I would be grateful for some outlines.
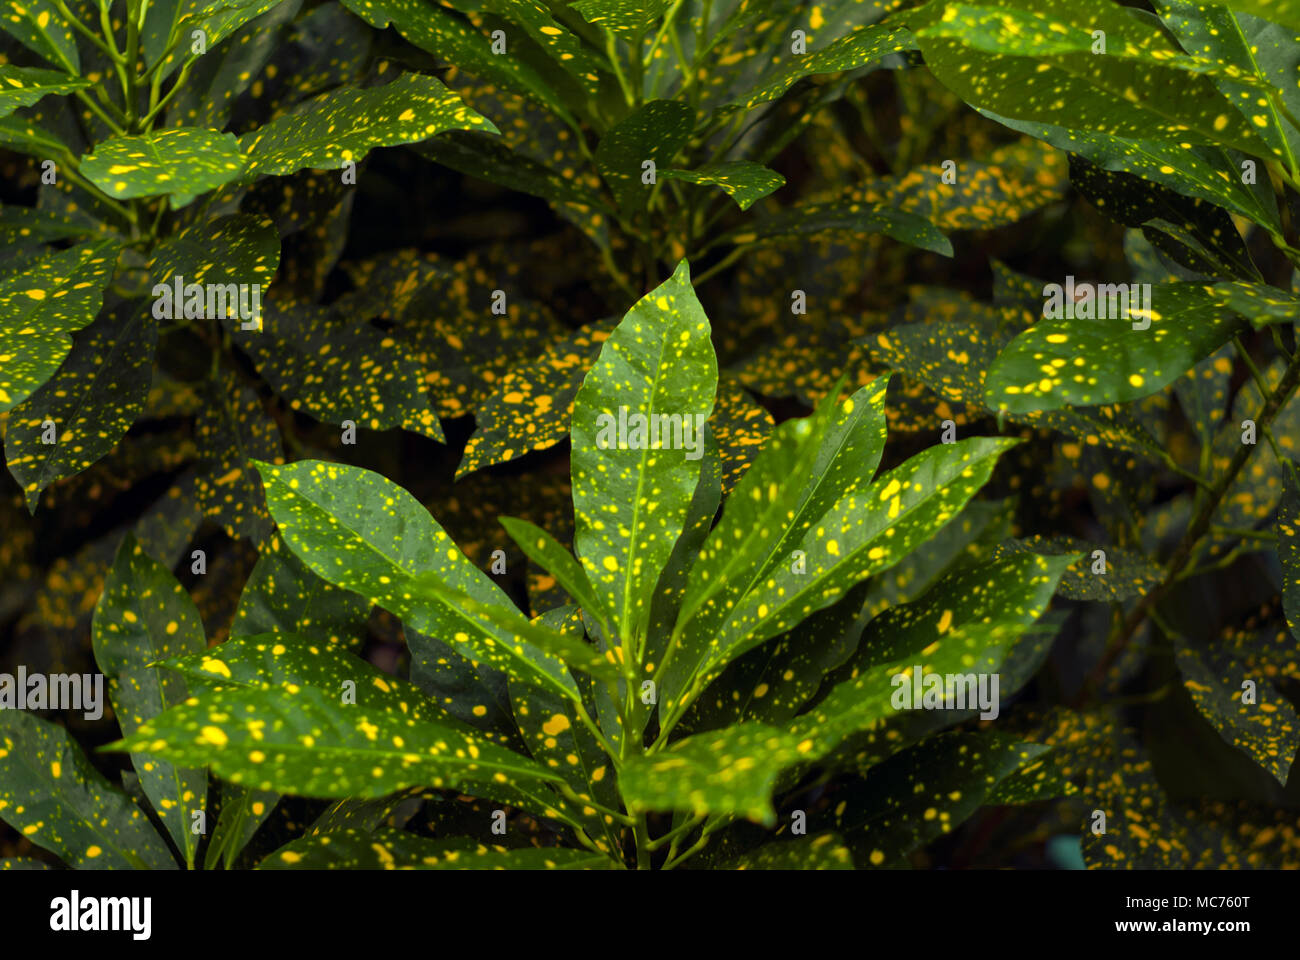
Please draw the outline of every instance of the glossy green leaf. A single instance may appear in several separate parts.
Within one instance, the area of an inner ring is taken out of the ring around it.
[[[166,568],[147,555],[130,534],[123,540],[95,610],[93,637],[95,660],[107,679],[108,690],[123,737],[131,736],[147,721],[188,698],[185,678],[150,666],[160,659],[197,654],[206,647],[203,625],[193,600]],[[203,812],[207,794],[206,772],[200,769],[186,769],[133,752],[131,759],[142,790],[188,864],[193,865],[200,836],[191,831],[194,814]]]
[[[100,309],[103,292],[111,277],[119,248],[113,241],[97,241],[76,246],[64,251],[49,254],[21,273],[0,282],[0,414],[11,410],[53,375],[72,349],[70,334],[89,325]]]
[[[833,811],[811,819],[818,829],[835,829],[852,847],[857,864],[865,869],[905,866],[907,855],[957,828],[991,798],[994,790],[1019,770],[1035,765],[1041,767],[1050,748],[1038,744],[1018,742],[1015,737],[997,733],[981,734],[945,733],[907,750],[871,770],[862,785],[855,785]]]
[[[1128,308],[1128,318],[1120,315],[1119,305],[1147,299],[1132,294],[1110,297],[1105,285],[1099,286],[1094,307],[1107,306],[1108,319],[1044,319],[1018,336],[1000,355],[986,378],[986,399],[991,407],[1013,413],[1058,409],[1063,406],[1121,402],[1142,398],[1168,385],[1223,344],[1244,325],[1242,319],[1224,305],[1211,288],[1195,284],[1160,284],[1152,287],[1149,305]]]
[[[659,168],[669,168],[673,159],[691,135],[694,117],[688,105],[679,101],[651,100],[620,121],[603,136],[595,152],[595,160],[601,174],[621,207],[631,209],[644,208],[654,187],[644,181],[647,174],[646,162],[651,162],[656,175]]]
[[[932,0],[911,24],[927,65],[943,83],[972,105],[1013,119],[1058,123],[1062,104],[1070,104],[1071,127],[1129,138],[1159,136],[1176,142],[1191,134],[1194,139],[1254,152],[1267,149],[1252,127],[1220,94],[1208,73],[1215,65],[1190,59],[1154,24],[1133,16],[1112,0],[1050,0],[1027,10]],[[1107,54],[1093,53],[1094,30],[1104,32]]]
[[[671,5],[669,0],[577,0],[570,5],[579,12],[589,22],[600,27],[629,44],[634,43],[658,18]]]
[[[356,467],[301,460],[284,468],[260,464],[268,504],[286,544],[318,575],[337,586],[354,591],[399,616],[414,629],[438,637],[466,657],[500,669],[509,664],[568,697],[577,695],[563,662],[518,639],[513,632],[481,620],[441,600],[417,595],[412,580],[423,574],[433,576],[445,588],[522,617],[506,595],[455,546],[448,535],[411,494],[377,474]]]
[[[766,80],[757,88],[732,101],[748,109],[781,96],[801,78],[813,75],[835,73],[865,66],[886,56],[915,48],[915,41],[907,29],[897,25],[876,24],[851,33],[820,49],[814,49],[805,55],[795,58],[789,66],[774,77]]]
[[[217,188],[238,178],[244,168],[244,159],[233,134],[198,128],[182,127],[150,133],[142,136],[113,138],[97,145],[93,154],[82,157],[80,170],[89,180],[110,196],[120,199],[178,194],[192,196]]]
[[[608,339],[574,400],[571,465],[576,526],[575,550],[618,636],[615,642],[631,652],[643,644],[650,615],[650,593],[681,531],[699,477],[704,431],[716,396],[717,370],[708,321],[690,284],[688,264],[681,262],[671,278],[636,303]]]
[[[383,829],[372,832],[349,829],[296,840],[265,858],[257,869],[358,870],[424,869],[447,870],[492,870],[611,869],[614,863],[607,857],[584,850],[559,848],[524,848],[511,850],[501,846],[489,846],[471,839],[429,840],[401,830]]]
[[[0,28],[6,31],[24,45],[61,69],[74,76],[80,74],[81,66],[76,39],[71,25],[67,23],[51,0],[7,0],[0,8]]]
[[[346,649],[359,649],[365,641],[369,608],[364,599],[349,591],[333,586],[316,575],[295,555],[277,540],[272,550],[261,553],[242,591],[231,632],[235,636],[269,633],[309,633]]]
[[[722,162],[693,170],[666,169],[658,172],[658,176],[697,184],[718,186],[734,200],[742,211],[746,210],[758,200],[773,193],[786,183],[785,178],[778,173],[752,161],[735,160]]]
[[[420,141],[449,129],[477,129],[495,133],[496,129],[490,122],[464,105],[458,96],[433,77],[417,74],[405,74],[387,85],[359,90],[344,88],[327,93],[296,113],[286,115],[240,138],[239,145],[245,156],[248,175],[286,175],[302,169],[340,169],[348,163],[359,163],[371,149]]]
[[[83,471],[110,452],[143,411],[149,390],[158,326],[145,306],[136,302],[110,313],[75,337],[72,351],[54,376],[12,411],[5,435],[5,451],[9,470],[23,489],[30,509],[34,512],[42,492],[50,484]],[[54,424],[54,444],[43,443],[47,421]]]
[[[95,869],[175,869],[177,863],[143,811],[135,802],[106,781],[63,726],[40,719],[25,710],[0,710],[0,817],[34,844],[51,851],[72,867]]]
[[[31,106],[48,94],[66,94],[91,86],[91,81],[48,70],[18,67],[10,65],[0,65],[0,117],[7,116],[20,107]]]

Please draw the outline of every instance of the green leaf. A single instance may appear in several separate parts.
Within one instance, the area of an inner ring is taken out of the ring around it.
[[[661,704],[671,706],[691,675],[704,663],[710,650],[717,652],[718,634],[748,594],[779,565],[795,567],[800,559],[792,554],[805,534],[838,502],[867,484],[879,463],[885,441],[884,405],[889,378],[878,378],[841,404],[828,400],[814,418],[782,423],[725,503],[723,515],[701,549],[685,589],[669,649],[660,670]]]
[[[560,586],[571,596],[584,611],[597,618],[603,618],[605,608],[578,560],[548,532],[526,520],[510,517],[501,517],[500,522],[507,532],[528,558],[555,577]]]
[[[531,98],[564,116],[569,115],[551,83],[519,56],[495,56],[489,36],[452,11],[418,0],[343,0],[344,5],[374,27],[382,29],[390,25],[404,38],[421,49],[434,54],[473,75],[502,85],[507,89]]]
[[[350,162],[359,163],[372,148],[417,142],[449,129],[497,131],[490,122],[464,105],[460,98],[434,77],[417,74],[405,74],[387,85],[362,89],[338,88],[314,100],[297,112],[281,117],[240,138],[239,145],[247,160],[247,176],[286,175],[302,169],[340,169]]]
[[[643,182],[644,164],[652,160],[655,169],[668,168],[679,150],[687,143],[694,125],[694,114],[688,105],[680,101],[650,100],[612,127],[601,139],[595,152],[595,161],[602,176],[622,208],[630,210],[645,207],[653,187]]]
[[[245,161],[234,134],[193,127],[179,127],[131,137],[116,137],[96,145],[93,154],[81,157],[81,171],[85,177],[110,196],[121,199],[167,195],[195,196],[217,188],[238,178],[244,169]]]
[[[0,7],[0,28],[5,30],[31,50],[75,76],[80,73],[81,67],[77,44],[71,25],[67,23],[50,0],[6,0]]]
[[[855,237],[881,233],[903,243],[948,257],[954,256],[951,242],[928,220],[918,215],[889,207],[850,200],[795,204],[775,215],[747,223],[739,232],[728,235],[726,239],[735,244],[755,244],[822,234],[845,235]]]
[[[899,754],[870,771],[864,783],[852,785],[833,811],[811,818],[813,829],[834,829],[847,840],[860,866],[874,868],[905,866],[907,855],[957,828],[984,804],[993,801],[993,791],[1020,770],[1042,765],[1042,758],[1051,748],[1039,744],[1020,742],[1012,736],[992,732],[978,734],[946,733],[930,739]]]
[[[337,588],[314,574],[299,558],[276,540],[272,549],[261,554],[244,586],[231,630],[233,636],[273,633],[309,633],[331,644],[354,650],[362,646],[366,637],[369,608],[364,599],[349,591]]]
[[[788,768],[824,757],[850,736],[900,714],[902,707],[893,703],[901,689],[896,678],[915,674],[993,674],[1002,662],[1006,647],[1044,611],[1067,559],[1026,555],[1014,558],[1014,568],[981,568],[936,588],[920,603],[892,609],[891,624],[878,627],[884,641],[875,642],[865,636],[859,649],[871,652],[855,662],[848,678],[835,685],[821,701],[786,727],[748,722],[689,737],[625,764],[620,774],[620,787],[630,810],[690,810],[697,814],[731,814],[771,824],[775,817],[770,798],[779,775]]]
[[[0,709],[0,818],[37,846],[51,851],[71,867],[119,869],[176,869],[176,862],[139,805],[105,781],[63,726],[42,720],[24,710]]]
[[[1062,104],[1070,104],[1071,127],[1127,138],[1159,136],[1175,142],[1186,140],[1215,143],[1258,154],[1267,149],[1249,124],[1218,92],[1211,77],[1195,71],[1212,71],[1216,66],[1189,58],[1152,22],[1128,15],[1128,10],[1109,0],[1051,0],[1032,11],[932,0],[911,24],[928,68],[947,86],[972,105],[1013,119],[1058,123]],[[1093,36],[1098,29],[1105,34],[1106,54],[1092,53]]]
[[[96,662],[107,678],[109,693],[124,738],[132,735],[146,722],[187,699],[189,694],[184,677],[151,668],[160,659],[200,653],[206,645],[202,621],[194,602],[168,570],[144,553],[134,537],[128,534],[118,551],[94,613],[93,643]],[[135,752],[131,757],[142,790],[188,864],[193,867],[199,836],[192,832],[192,814],[203,811],[207,795],[207,778],[204,770],[178,768],[164,760],[151,760]]]
[[[268,305],[261,330],[232,329],[232,338],[253,360],[259,372],[276,391],[288,398],[290,406],[322,421],[340,425],[346,420],[373,431],[402,427],[440,442],[447,440],[424,387],[424,370],[391,334],[345,310],[305,304],[291,304],[283,307]]]
[[[748,209],[757,200],[769,195],[785,184],[785,177],[753,161],[735,160],[722,162],[693,170],[666,169],[658,172],[658,176],[704,185],[716,185],[725,191],[737,204],[742,211]]]
[[[222,785],[220,813],[205,852],[204,869],[215,869],[219,862],[226,870],[230,868],[261,826],[271,815],[279,799],[279,794],[272,791],[251,790],[234,784],[227,783]]]
[[[469,439],[456,474],[457,479],[483,467],[512,460],[534,450],[544,449],[562,441],[569,434],[572,406],[583,379],[609,334],[605,323],[585,326],[555,341],[536,358],[519,364],[506,372],[490,395],[474,409],[477,430]]]
[[[1190,54],[1217,64],[1225,75],[1217,78],[1218,89],[1259,132],[1261,138],[1290,171],[1298,170],[1294,143],[1300,132],[1292,129],[1282,115],[1284,109],[1294,110],[1300,103],[1294,80],[1300,60],[1293,32],[1210,4],[1194,4],[1179,0],[1158,0],[1155,6],[1163,21]]]
[[[1300,0],[1207,0],[1208,5],[1227,7],[1235,11],[1248,14],[1275,22],[1300,31]]]
[[[438,573],[416,575],[410,582],[410,590],[417,599],[428,598],[460,612],[466,622],[474,624],[482,633],[484,642],[491,644],[503,642],[517,646],[526,643],[563,662],[569,667],[609,681],[616,681],[621,675],[612,657],[600,653],[580,636],[574,637],[537,622],[531,622],[516,608],[509,608],[494,602],[483,602],[468,594],[442,585]]]
[[[793,840],[787,840],[764,844],[751,852],[715,865],[714,870],[853,870],[852,856],[849,849],[838,834],[826,832]]]
[[[505,787],[524,779],[555,779],[536,764],[444,721],[404,717],[398,712],[341,703],[338,691],[288,685],[275,690],[226,688],[209,692],[194,703],[177,706],[140,727],[136,734],[110,746],[193,766],[210,764],[215,773],[236,783],[309,797],[378,796],[413,785],[459,788],[498,776]]]
[[[223,286],[228,291],[230,283],[248,290],[247,304],[256,315],[246,321],[261,330],[263,323],[262,313],[267,291],[279,266],[280,238],[270,220],[242,214],[202,221],[176,234],[157,247],[149,265],[154,297],[168,299],[177,316],[186,297],[177,298],[174,289],[178,278],[183,279],[184,287],[194,284]],[[243,324],[235,320],[239,298],[226,295],[226,327],[239,329]],[[251,294],[254,287],[258,288],[259,296],[255,301]],[[172,287],[169,296],[164,287]],[[155,310],[160,308],[156,298]]]
[[[1300,319],[1300,297],[1264,284],[1237,282],[1215,284],[1213,290],[1215,295],[1222,298],[1228,307],[1250,320],[1255,327],[1261,328],[1280,323],[1294,323]]]
[[[1175,646],[1176,659],[1184,686],[1199,711],[1227,743],[1246,753],[1252,760],[1270,773],[1280,784],[1285,785],[1300,741],[1300,716],[1288,698],[1266,680],[1266,676],[1225,645],[1178,642]]]
[[[90,80],[73,77],[54,71],[0,64],[0,117],[6,117],[19,108],[33,105],[46,95],[55,94],[67,94],[93,85]]]
[[[696,673],[692,688],[698,690],[715,678],[725,663],[767,639],[788,630],[813,613],[830,605],[858,582],[894,564],[944,526],[987,481],[1000,454],[1017,442],[991,438],[975,438],[929,448],[864,488],[847,494],[819,516],[792,546],[803,553],[804,565],[783,562],[768,568],[763,582],[745,594],[730,614]]]
[[[286,543],[314,572],[331,583],[357,593],[403,619],[411,628],[445,641],[465,657],[501,670],[510,665],[517,675],[526,675],[572,699],[577,690],[562,661],[515,637],[515,632],[487,623],[443,601],[416,595],[414,579],[424,573],[435,577],[444,588],[522,617],[506,595],[453,544],[449,536],[410,493],[379,475],[359,468],[307,460],[281,467],[258,464],[266,489],[267,503]]]
[[[1222,148],[1145,138],[1123,138],[1092,130],[1081,130],[1034,121],[1014,120],[986,110],[981,112],[1009,128],[1031,135],[1058,148],[1081,156],[1103,170],[1128,173],[1161,185],[1178,194],[1219,205],[1252,221],[1275,233],[1281,229],[1275,198],[1268,186],[1253,189],[1241,182],[1241,164]]]
[[[730,102],[750,109],[761,103],[779,98],[801,78],[813,75],[835,73],[858,68],[879,60],[890,54],[915,49],[915,41],[907,29],[897,25],[876,24],[863,28],[838,39],[825,47],[796,58],[790,66],[755,89]]]
[[[1165,572],[1159,565],[1136,549],[1088,542],[1066,536],[1009,538],[994,553],[995,557],[1023,551],[1048,555],[1082,554],[1081,558],[1071,564],[1062,575],[1057,591],[1058,595],[1073,600],[1117,602],[1144,595],[1163,581]],[[1093,573],[1101,558],[1093,558],[1097,549],[1105,553],[1105,573]]]
[[[393,869],[478,870],[613,869],[614,863],[610,858],[584,850],[559,848],[523,848],[511,850],[501,846],[488,846],[471,839],[429,840],[404,831],[384,828],[371,832],[347,829],[295,840],[267,857],[257,867],[262,870],[304,869],[311,870],[388,870]]]
[[[206,688],[204,693],[154,719],[115,746],[193,764],[211,764],[224,778],[259,789],[311,796],[380,796],[408,786],[459,787],[475,782],[480,795],[491,796],[494,784],[510,792],[518,780],[557,779],[530,761],[483,738],[428,703],[411,684],[380,672],[347,652],[294,635],[270,634],[235,638],[200,655],[171,661],[166,665]]]
[[[100,309],[103,292],[111,278],[119,246],[111,241],[96,241],[45,256],[23,272],[0,282],[0,414],[11,410],[53,375],[72,349],[70,333],[88,326]]]
[[[110,452],[143,411],[149,393],[157,333],[156,323],[146,308],[135,302],[110,313],[75,337],[72,351],[54,376],[11,412],[5,436],[5,452],[9,470],[22,488],[30,510],[35,511],[42,491],[54,482],[80,473]],[[45,422],[53,422],[55,443],[49,445],[42,440]]]
[[[479,133],[454,130],[415,146],[416,152],[433,161],[465,174],[552,201],[576,203],[603,209],[605,204],[600,197],[574,180],[506,145],[501,138]],[[667,176],[669,171],[661,171],[660,175]]]
[[[1154,285],[1149,305],[1127,308],[1131,319],[1123,317],[1115,305],[1146,299],[1133,296],[1108,298],[1106,284],[1097,288],[1096,306],[1107,304],[1108,319],[1044,318],[1019,336],[1002,352],[986,378],[986,402],[993,408],[1014,413],[1102,403],[1120,403],[1150,395],[1172,382],[1230,339],[1244,324],[1208,286],[1182,283]],[[1149,322],[1147,330],[1135,327]]]
[[[629,44],[634,44],[671,4],[671,0],[577,0],[571,4],[588,22],[596,25]]]
[[[1159,249],[1181,265],[1196,272],[1221,276],[1258,279],[1259,274],[1241,237],[1227,212],[1209,202],[1196,198],[1189,199],[1159,185],[1146,182],[1128,174],[1099,169],[1078,156],[1070,156],[1071,183],[1108,217],[1129,227],[1142,227],[1144,235]]]
[[[571,465],[575,519],[575,550],[618,635],[609,642],[635,651],[644,641],[650,613],[650,593],[681,531],[699,478],[704,424],[708,421],[716,394],[717,370],[709,323],[690,284],[689,266],[682,260],[671,278],[637,302],[610,336],[576,396],[573,416]],[[642,417],[639,440],[633,418]]]

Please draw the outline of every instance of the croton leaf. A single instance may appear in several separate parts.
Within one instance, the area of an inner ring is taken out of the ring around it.
[[[48,94],[66,94],[93,85],[90,80],[48,70],[18,67],[10,65],[0,65],[0,117],[7,116],[18,108],[32,105]]]
[[[1105,309],[1108,317],[1081,323],[1066,317],[1046,317],[1017,337],[1001,354],[986,377],[986,399],[990,406],[1013,413],[1058,409],[1063,406],[1123,402],[1147,396],[1177,379],[1232,337],[1245,323],[1208,287],[1194,283],[1152,285],[1149,302],[1137,285],[1101,285],[1096,288],[1095,310]],[[1082,311],[1074,304],[1076,316]]]
[[[407,73],[387,85],[363,89],[339,88],[318,98],[296,113],[288,114],[240,138],[239,145],[247,160],[247,175],[286,175],[302,169],[339,169],[350,163],[358,163],[372,148],[418,142],[443,131],[453,129],[498,131],[487,119],[469,109],[456,94],[434,77]]]
[[[177,865],[161,836],[154,829],[145,813],[134,801],[106,781],[63,726],[38,718],[25,710],[0,709],[0,818],[37,846],[50,850],[71,867],[122,869],[175,869]]]
[[[472,839],[431,840],[400,830],[382,828],[373,832],[351,829],[338,830],[293,841],[263,860],[257,869],[361,870],[416,869],[461,870],[481,870],[612,869],[615,864],[610,857],[584,850],[560,848],[527,848],[511,849],[501,846],[489,846]]]
[[[970,104],[1014,119],[1058,123],[1061,104],[1070,104],[1072,127],[1124,137],[1148,137],[1156,132],[1177,143],[1188,136],[1256,153],[1267,149],[1250,124],[1217,90],[1212,78],[1199,71],[1215,67],[1187,56],[1153,22],[1130,16],[1124,7],[1109,0],[1053,0],[1048,12],[933,0],[914,16],[911,25],[929,70]],[[1107,53],[1095,52],[1096,31],[1102,31]]]
[[[29,508],[34,512],[41,494],[50,484],[83,471],[111,451],[142,412],[149,392],[158,326],[145,306],[135,301],[108,313],[74,338],[72,351],[54,376],[11,412],[4,440],[8,468],[23,489]],[[52,423],[54,443],[46,443],[47,429]]]
[[[576,396],[571,430],[573,499],[576,523],[575,550],[618,636],[610,641],[631,650],[644,641],[649,617],[651,591],[683,527],[687,510],[699,479],[704,431],[716,396],[717,368],[708,321],[690,284],[688,264],[682,260],[671,278],[637,302],[610,336]]]
[[[752,161],[735,160],[722,162],[691,170],[667,169],[658,172],[658,176],[703,185],[714,185],[719,187],[735,201],[741,210],[746,210],[756,201],[774,192],[786,183],[785,178],[778,173]]]
[[[689,106],[681,101],[651,100],[623,119],[608,131],[597,146],[595,159],[602,175],[621,207],[628,209],[644,207],[652,188],[645,182],[646,162],[653,163],[653,169],[668,167],[676,154],[687,141],[692,131],[693,115]]]
[[[195,603],[167,569],[146,554],[129,533],[122,543],[95,610],[93,636],[95,660],[107,679],[109,693],[123,736],[133,735],[145,721],[186,700],[189,694],[184,677],[151,668],[157,660],[199,653],[206,647],[203,625]],[[142,790],[188,864],[193,867],[199,836],[191,831],[193,814],[203,810],[207,794],[206,771],[180,768],[135,752],[131,757]]]
[[[115,242],[105,240],[78,245],[67,250],[48,254],[27,269],[0,282],[0,414],[9,411],[50,378],[72,349],[71,333],[89,325],[100,309],[103,292],[112,275],[118,250]]]
[[[55,4],[49,0],[6,0],[0,8],[0,27],[30,49],[75,77],[82,71],[74,29],[59,12]]]
[[[732,102],[748,109],[781,96],[801,78],[813,75],[835,73],[865,66],[886,56],[915,48],[915,42],[908,30],[896,24],[875,24],[856,31],[831,43],[825,47],[796,58],[790,66]]]
[[[217,188],[238,178],[245,162],[234,134],[192,127],[180,127],[132,137],[116,137],[96,145],[93,154],[82,157],[80,170],[90,181],[111,196],[120,199],[178,194],[192,196]]]
[[[307,460],[280,467],[259,463],[269,507],[286,544],[319,576],[396,614],[416,630],[439,638],[467,657],[499,669],[509,665],[568,697],[576,697],[576,688],[562,661],[517,638],[514,631],[469,614],[426,591],[417,597],[413,581],[420,575],[434,576],[443,587],[523,619],[508,597],[454,545],[445,531],[410,493],[378,474],[354,467]]]

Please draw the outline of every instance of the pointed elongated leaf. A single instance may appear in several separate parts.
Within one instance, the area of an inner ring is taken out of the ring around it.
[[[9,411],[50,378],[69,353],[72,345],[70,334],[89,325],[100,309],[103,291],[111,279],[118,249],[113,241],[97,241],[45,256],[26,270],[0,282],[0,414]]]
[[[748,209],[756,201],[774,192],[786,183],[785,178],[778,173],[752,161],[735,160],[722,162],[693,170],[668,169],[659,171],[658,176],[697,184],[718,186],[734,200],[742,211]]]
[[[246,163],[233,134],[193,127],[178,127],[134,137],[117,137],[96,145],[93,154],[81,158],[81,171],[89,180],[110,196],[120,199],[178,194],[192,196],[217,188],[238,178]]]
[[[158,326],[144,306],[138,303],[125,305],[76,336],[71,353],[53,377],[12,411],[5,435],[5,453],[10,472],[22,487],[30,509],[34,511],[43,490],[54,482],[78,474],[110,452],[143,411],[149,390]],[[54,424],[54,444],[44,442],[47,421]]]
[[[4,29],[28,48],[73,76],[80,73],[80,60],[77,43],[71,24],[67,23],[51,0],[6,0],[0,7],[0,29]]]
[[[681,531],[699,477],[704,431],[716,396],[717,370],[708,321],[690,284],[688,267],[683,260],[670,279],[637,302],[609,338],[576,396],[571,430],[573,498],[576,524],[575,550],[619,637],[610,639],[613,645],[643,644],[649,617],[651,591]]]
[[[301,461],[281,468],[259,463],[270,510],[286,543],[317,574],[333,584],[358,593],[400,617],[418,631],[435,636],[469,658],[499,669],[509,664],[571,698],[577,691],[562,661],[520,641],[510,632],[489,624],[439,600],[417,597],[411,580],[422,574],[435,575],[443,586],[509,613],[519,613],[507,596],[453,544],[449,536],[410,493],[377,474],[359,468],[312,461]]]
[[[758,88],[731,102],[750,108],[781,96],[801,78],[812,75],[834,73],[858,68],[879,60],[886,56],[915,48],[915,41],[907,29],[897,25],[875,24],[854,32],[833,42],[825,47],[796,58],[791,65],[775,77],[766,81]]]
[[[6,65],[0,65],[0,117],[7,116],[20,107],[31,106],[48,94],[67,94],[93,85],[90,80],[71,76],[55,71]]]
[[[107,679],[109,692],[123,737],[133,735],[143,723],[187,699],[189,693],[184,677],[150,667],[160,659],[200,653],[206,646],[202,621],[196,605],[168,570],[146,554],[132,535],[124,538],[95,610],[93,636],[95,660]],[[135,753],[131,757],[142,790],[189,865],[193,865],[199,837],[191,831],[193,814],[204,810],[208,782],[203,769],[185,769]]]
[[[310,634],[346,649],[358,649],[365,641],[369,608],[362,597],[328,583],[309,570],[296,555],[276,541],[274,549],[262,553],[244,586],[231,630],[232,635],[237,636],[277,632]]]
[[[524,848],[511,850],[501,846],[488,846],[472,839],[431,840],[400,830],[385,828],[372,832],[349,829],[298,839],[270,855],[258,865],[258,869],[363,870],[413,869],[422,870],[483,870],[612,869],[616,864],[609,858],[586,850],[559,848]]]
[[[1107,304],[1108,319],[1043,319],[1019,336],[1001,353],[986,378],[986,400],[991,407],[1014,413],[1058,409],[1063,406],[1123,402],[1144,397],[1171,383],[1243,328],[1244,321],[1215,295],[1212,288],[1194,283],[1153,285],[1149,307],[1128,308],[1126,317],[1116,305],[1127,299],[1120,294],[1110,300],[1106,285],[1098,286],[1099,304]]]
[[[655,168],[668,168],[677,153],[690,137],[694,118],[688,105],[679,101],[651,100],[623,119],[608,131],[597,146],[595,158],[599,170],[621,207],[628,209],[644,208],[653,187],[644,180],[645,162],[652,162]]]
[[[455,93],[433,77],[417,74],[405,74],[385,86],[362,89],[341,88],[327,93],[298,112],[284,116],[240,138],[240,148],[246,156],[248,176],[286,175],[302,169],[340,169],[348,163],[359,163],[371,149],[420,141],[448,129],[497,131],[490,121],[468,108]]]
[[[70,866],[93,869],[175,869],[176,864],[165,843],[152,826],[141,807],[105,780],[64,728],[21,710],[0,710],[0,817],[33,843],[56,854]]]

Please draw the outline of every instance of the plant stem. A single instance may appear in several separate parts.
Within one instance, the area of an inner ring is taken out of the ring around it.
[[[1124,622],[1116,642],[1110,644],[1101,659],[1085,681],[1076,702],[1076,707],[1086,702],[1132,639],[1143,621],[1156,604],[1165,598],[1190,560],[1199,541],[1209,531],[1215,511],[1253,452],[1252,445],[1243,444],[1233,457],[1224,473],[1214,485],[1185,533],[1168,565],[1163,582],[1140,599]],[[1264,406],[1256,419],[1257,424],[1267,426],[1290,398],[1300,381],[1300,361],[1293,357],[1275,390],[1266,395]]]

